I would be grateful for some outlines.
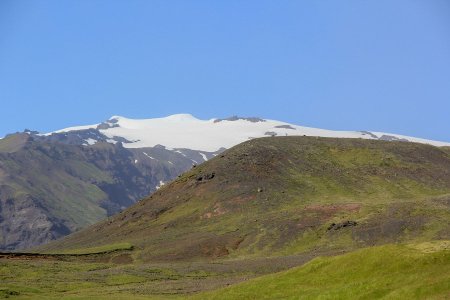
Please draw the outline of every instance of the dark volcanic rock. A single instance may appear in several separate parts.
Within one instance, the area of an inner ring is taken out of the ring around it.
[[[357,225],[357,223],[358,222],[354,221],[347,220],[347,221],[339,223],[333,223],[326,229],[329,230],[337,230],[348,227],[352,227]]]
[[[222,119],[218,119],[214,120],[214,123],[216,123],[224,121],[232,121],[243,120],[248,121],[254,123],[262,122],[266,122],[266,120],[256,117],[243,117],[233,116],[231,117]]]
[[[211,172],[213,173],[209,173],[202,175],[197,176],[196,180],[199,182],[204,181],[210,180],[214,178],[215,176],[215,172]]]

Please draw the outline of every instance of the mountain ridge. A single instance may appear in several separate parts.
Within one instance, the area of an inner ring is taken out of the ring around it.
[[[250,139],[267,136],[316,136],[323,137],[356,138],[395,141],[407,141],[431,144],[437,146],[450,146],[450,142],[437,141],[389,133],[370,131],[337,131],[301,126],[280,121],[255,117],[242,117],[234,116],[222,119],[214,118],[207,120],[201,120],[190,114],[176,114],[165,117],[145,119],[132,119],[121,116],[112,116],[109,120],[96,124],[71,127],[36,135],[43,136],[49,136],[74,133],[81,134],[90,132],[91,136],[84,138],[84,144],[92,144],[98,141],[105,141],[110,143],[123,142],[125,148],[134,148],[153,147],[157,145],[163,145],[169,149],[184,148],[201,151],[215,152],[222,148],[229,148]],[[94,132],[99,135],[96,139]]]

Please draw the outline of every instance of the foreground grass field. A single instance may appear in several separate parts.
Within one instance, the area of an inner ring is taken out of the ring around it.
[[[197,295],[192,299],[336,299],[450,299],[450,245],[447,241],[404,246],[392,245],[362,249],[345,255],[315,259],[303,266],[283,272],[265,276],[227,288]]]
[[[237,260],[199,261],[168,263],[110,263],[117,260],[110,257],[119,257],[132,251],[127,250],[88,255],[80,254],[81,249],[75,255],[6,256],[0,255],[0,298],[26,299],[179,299],[203,291],[212,290],[231,285],[256,277],[288,269],[302,264],[312,258],[308,256],[298,256]]]
[[[364,299],[450,299],[450,241],[437,241],[417,244],[372,247],[333,257],[319,257],[301,266],[277,273],[277,271],[290,265],[301,264],[301,260],[290,257],[253,260],[198,262],[166,264],[148,264],[144,265],[132,264],[123,265],[74,261],[58,261],[46,259],[32,260],[0,259],[0,298],[21,299],[183,299],[188,297],[192,299]]]

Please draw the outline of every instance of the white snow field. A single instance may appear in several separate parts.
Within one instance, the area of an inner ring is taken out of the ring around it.
[[[114,143],[117,137],[127,139],[130,143],[122,143],[125,148],[141,148],[162,145],[169,149],[184,148],[208,152],[213,152],[223,148],[228,148],[253,138],[268,136],[312,136],[346,138],[380,139],[391,140],[406,140],[412,142],[424,143],[439,146],[450,146],[450,143],[429,140],[387,133],[363,131],[336,131],[305,127],[274,120],[264,120],[256,118],[240,118],[200,120],[189,114],[176,114],[164,118],[142,119],[131,119],[119,116],[114,116],[104,123],[97,129]],[[72,131],[98,128],[100,124],[72,127],[45,134],[60,133]],[[91,144],[96,143],[91,139],[86,143]]]

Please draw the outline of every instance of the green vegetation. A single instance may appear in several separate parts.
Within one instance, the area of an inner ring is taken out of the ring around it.
[[[59,252],[56,253],[58,254],[64,254],[77,255],[94,254],[105,253],[124,250],[132,250],[133,248],[132,244],[128,243],[116,243],[118,244],[113,244],[98,246],[96,247],[86,248],[67,250]]]
[[[446,240],[442,241],[435,241],[425,242],[417,244],[412,244],[408,245],[409,247],[420,251],[426,253],[432,253],[445,250],[450,250],[450,241]]]
[[[150,299],[139,293],[139,284],[144,280],[150,280],[150,278],[140,277],[135,275],[129,274],[131,271],[127,269],[121,270],[109,264],[50,261],[8,261],[7,263],[0,261],[0,298],[23,299],[129,299]],[[125,274],[116,274],[121,271]]]
[[[92,262],[82,261],[80,256],[70,261],[61,261],[51,257],[33,259],[29,257],[24,259],[0,259],[0,298],[8,296],[13,299],[169,299],[178,298],[182,299],[186,296],[201,291],[215,289],[261,275],[282,270],[298,264],[297,260],[284,258],[272,261],[263,259],[257,260],[209,262],[133,264],[118,264],[106,262]],[[101,260],[105,258],[96,256]],[[285,266],[280,268],[280,264]]]
[[[364,249],[340,256],[317,258],[303,266],[283,272],[265,276],[227,288],[194,296],[193,299],[339,299],[443,299],[449,296],[450,290],[450,251],[437,248],[433,251],[420,252],[409,247],[397,245],[389,245]],[[448,246],[448,240],[444,243]]]
[[[288,257],[234,260],[217,260],[213,262],[183,262],[140,264],[127,264],[99,263],[76,261],[60,261],[52,259],[14,260],[0,259],[0,298],[23,299],[186,299],[288,299],[444,299],[450,292],[450,240],[415,244],[399,245],[389,245],[366,248],[335,257],[318,257],[303,265],[279,272],[290,267],[301,264],[305,259]]]

